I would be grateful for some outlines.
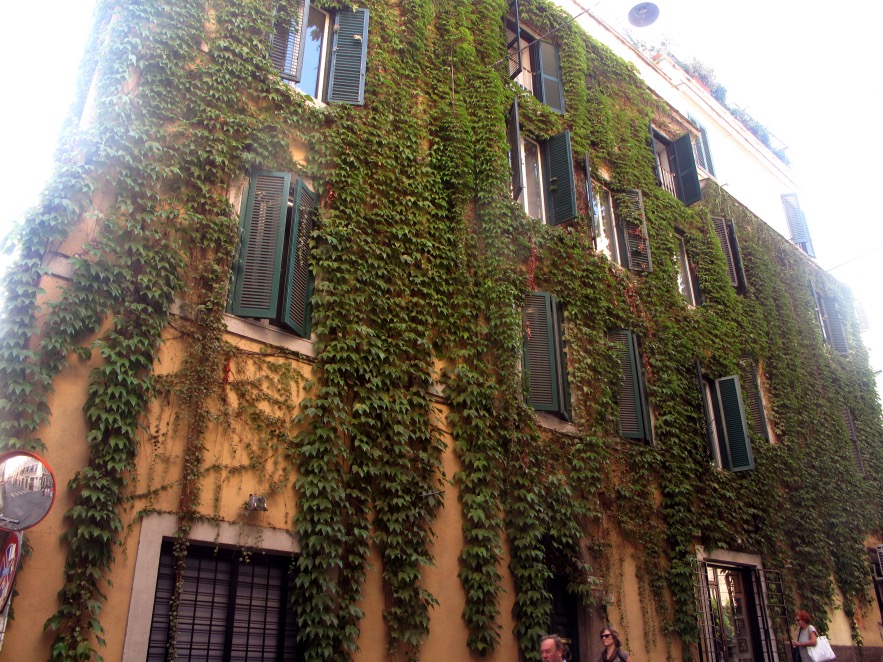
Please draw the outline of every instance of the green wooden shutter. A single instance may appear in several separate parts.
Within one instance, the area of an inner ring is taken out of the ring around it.
[[[669,145],[669,152],[671,156],[672,168],[675,175],[675,182],[678,193],[678,197],[684,204],[688,206],[702,199],[702,194],[697,171],[690,134],[686,134]]]
[[[312,276],[309,267],[310,237],[314,228],[318,207],[318,196],[307,188],[302,181],[298,181],[294,204],[294,208],[289,236],[287,252],[288,261],[285,282],[282,321],[297,334],[305,338],[310,338],[310,302],[312,291]]]
[[[724,435],[723,443],[724,449],[723,458],[724,468],[735,472],[754,469],[754,462],[746,422],[738,375],[732,375],[716,380],[718,403],[722,419],[722,427]]]
[[[559,412],[567,421],[573,421],[566,356],[566,345],[564,333],[565,329],[564,313],[563,306],[552,296],[553,319],[555,321],[554,338],[556,342],[556,351],[558,386],[560,397],[559,406]]]
[[[600,225],[601,219],[599,218],[600,214],[595,214],[593,186],[591,178],[590,157],[588,151],[584,154],[585,184],[585,191],[587,202],[587,208],[589,216],[589,227],[591,231],[591,238],[596,239],[601,235]]]
[[[613,330],[608,332],[608,338],[615,348],[620,365],[619,386],[619,432],[624,438],[650,440],[649,413],[646,402],[639,355],[637,345],[637,340],[630,330]]]
[[[296,82],[300,82],[302,67],[304,42],[301,38],[306,28],[306,23],[309,12],[310,0],[298,0],[293,15],[282,14],[278,6],[271,46],[270,57],[275,68],[279,71],[282,78]]]
[[[760,384],[759,373],[755,364],[751,359],[745,358],[740,361],[742,377],[742,389],[746,405],[750,415],[750,430],[766,439],[770,438],[764,409]]]
[[[868,474],[865,467],[859,445],[853,415],[848,407],[843,409],[844,422],[850,438],[852,452],[855,465],[860,474],[864,478],[868,478]]]
[[[359,105],[364,104],[364,91],[368,41],[369,13],[368,9],[341,9],[335,14],[334,33],[332,46],[327,98],[328,102],[335,102]]]
[[[250,180],[248,195],[241,215],[239,257],[234,271],[233,288],[230,310],[234,315],[258,318],[274,318],[277,312],[288,199],[291,177],[290,173],[266,172],[256,172]]]
[[[815,257],[814,251],[805,216],[799,204],[798,198],[796,194],[790,193],[781,196],[791,237],[791,241],[799,246],[810,256]]]
[[[694,144],[694,155],[696,164],[714,177],[714,169],[710,151],[707,131],[703,125],[698,122],[695,118],[688,114],[688,119],[699,129],[699,134]]]
[[[523,176],[523,163],[521,147],[522,143],[520,131],[520,123],[517,96],[514,100],[508,116],[507,125],[507,135],[509,147],[513,197],[516,201],[519,197],[524,187]]]
[[[539,292],[531,292],[526,297],[524,310],[525,338],[524,367],[528,377],[528,386],[529,390],[528,403],[537,411],[560,412],[561,406],[557,385],[559,383],[558,364],[556,357],[555,328],[556,324],[553,313],[553,299],[549,293]]]
[[[513,80],[523,71],[522,54],[520,47],[520,21],[518,0],[512,0],[510,3],[509,20],[506,21],[507,49],[508,71],[509,78]],[[508,24],[511,19],[512,25]]]
[[[635,271],[647,272],[652,271],[652,264],[650,248],[647,231],[642,192],[636,188],[616,193],[616,216],[619,229],[619,249],[623,266]]]
[[[741,256],[741,251],[733,221],[726,221],[727,234],[730,244],[732,259],[737,281],[736,289],[740,294],[744,294],[746,289],[746,280],[743,262]]]
[[[739,282],[735,266],[735,263],[728,234],[726,220],[719,217],[712,217],[712,222],[722,250],[725,258],[727,273],[730,282],[733,287],[738,287]]]
[[[559,48],[551,43],[536,40],[531,46],[532,61],[534,68],[533,90],[535,96],[553,110],[561,114],[565,113],[564,100],[564,94],[560,71]]]
[[[577,211],[570,131],[565,131],[554,136],[544,143],[544,168],[546,192],[547,222],[551,225],[556,225],[573,220],[577,215]]]
[[[648,143],[654,161],[656,182],[657,186],[662,186],[662,181],[661,166],[658,155],[656,151],[656,141],[657,141],[655,129],[651,120],[648,124]]]
[[[845,330],[840,314],[836,298],[831,296],[819,296],[819,302],[822,316],[825,326],[828,341],[832,348],[839,354],[844,355],[848,355],[849,351]]]

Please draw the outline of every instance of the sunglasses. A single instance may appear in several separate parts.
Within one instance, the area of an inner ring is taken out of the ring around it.
[[[601,639],[610,638],[613,636],[612,634],[608,633],[604,634],[601,634],[600,637]]]

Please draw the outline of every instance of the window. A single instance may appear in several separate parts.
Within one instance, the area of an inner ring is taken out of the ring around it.
[[[291,585],[291,558],[252,551],[246,559],[239,550],[190,543],[187,550],[177,613],[175,648],[177,660],[216,660],[276,662],[301,659],[296,645],[297,633],[296,617],[290,608],[289,589]],[[176,581],[176,563],[172,541],[164,540],[162,544],[147,657],[148,662],[164,662],[167,658],[169,641],[171,601]]]
[[[237,316],[269,320],[273,324],[282,326],[305,338],[310,336],[310,299],[312,291],[312,276],[309,270],[309,239],[315,224],[318,198],[301,180],[292,181],[291,173],[257,172],[250,179],[247,197],[242,206],[239,253],[234,269],[231,297],[228,311]]]
[[[548,42],[538,40],[521,26],[517,0],[510,3],[510,12],[504,22],[506,31],[508,59],[508,73],[510,78],[529,91],[539,100],[560,114],[564,114],[564,95],[560,65],[559,47]]]
[[[608,339],[614,347],[620,365],[618,396],[619,412],[619,433],[623,438],[652,441],[652,426],[646,392],[646,386],[643,374],[643,366],[636,336],[630,330],[610,330],[608,334]]]
[[[702,199],[702,194],[690,135],[686,134],[675,141],[670,141],[654,130],[651,124],[651,136],[655,159],[657,180],[661,186],[688,206]]]
[[[293,16],[277,14],[270,52],[272,62],[283,78],[291,82],[296,89],[318,100],[363,105],[366,66],[369,13],[367,9],[341,10],[330,13],[312,6],[309,0],[298,0]]]
[[[524,308],[524,332],[525,338],[524,361],[524,370],[527,376],[529,396],[528,403],[538,411],[554,413],[568,420],[572,419],[566,364],[563,309],[554,296],[543,292],[530,292],[526,298]]]
[[[792,193],[788,193],[781,196],[791,237],[791,241],[809,256],[815,257],[814,251],[805,216],[801,209],[797,195]]]
[[[702,125],[691,116],[688,116],[690,120],[699,130],[699,134],[693,142],[694,156],[696,164],[712,176],[716,175],[715,174],[710,152],[707,132],[704,126]]]
[[[606,254],[609,260],[617,264],[621,264],[617,243],[616,224],[614,209],[611,193],[606,187],[595,185],[592,189],[593,225],[595,250]]]
[[[859,474],[864,478],[868,478],[868,474],[865,467],[862,456],[857,435],[854,418],[851,411],[848,407],[843,409],[843,416],[845,425],[850,438],[851,445],[854,463]]]
[[[710,379],[703,375],[700,367],[697,362],[697,376],[702,397],[702,404],[709,455],[717,467],[735,472],[753,469],[754,464],[741,390],[739,376],[732,375],[717,379]]]
[[[786,624],[790,622],[780,571],[762,568],[753,563],[743,563],[709,559],[699,561],[694,584],[698,603],[697,613],[700,633],[699,649],[701,662],[740,662],[756,660],[789,660],[791,655],[790,639]],[[751,557],[755,555],[724,553],[723,556]]]
[[[573,164],[570,131],[565,131],[541,142],[534,141],[521,135],[518,116],[518,104],[516,98],[510,111],[507,126],[513,197],[522,203],[527,214],[551,225],[558,225],[577,218],[576,192]]]
[[[729,281],[739,294],[744,294],[746,286],[746,280],[739,246],[733,222],[719,217],[713,217],[712,221],[714,229],[719,241],[725,259]]]
[[[742,379],[741,383],[745,406],[749,419],[749,429],[762,438],[773,441],[769,428],[764,402],[764,393],[761,380],[761,371],[752,359],[746,357],[740,360],[740,371]]]
[[[614,193],[617,243],[620,262],[623,266],[634,271],[645,272],[652,271],[652,262],[643,201],[643,193],[636,188]]]
[[[845,356],[850,353],[845,330],[836,297],[830,296],[817,295],[812,283],[810,283],[812,295],[816,306],[816,315],[822,329],[824,340],[839,354]]]
[[[676,242],[676,260],[678,272],[678,287],[683,297],[689,306],[695,306],[700,304],[702,300],[702,296],[699,287],[698,279],[690,262],[684,238],[679,232],[675,236]]]

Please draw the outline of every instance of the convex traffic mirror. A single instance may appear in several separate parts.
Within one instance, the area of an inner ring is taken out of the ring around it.
[[[46,463],[38,456],[30,452],[17,450],[0,454],[0,530],[16,532],[31,528],[42,520],[50,510],[55,498],[56,487],[54,474]]]

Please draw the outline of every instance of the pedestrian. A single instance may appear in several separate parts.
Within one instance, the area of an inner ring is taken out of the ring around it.
[[[792,647],[799,651],[801,662],[812,662],[806,647],[814,647],[817,643],[817,632],[815,627],[810,624],[810,614],[804,610],[798,610],[795,615],[798,626],[798,635],[797,640],[792,642]]]
[[[608,625],[600,631],[600,638],[604,649],[601,654],[599,662],[631,662],[631,657],[628,652],[622,650],[622,646],[618,631]]]
[[[565,650],[565,644],[559,635],[555,634],[547,634],[541,640],[541,645],[540,649],[542,662],[563,662]]]

